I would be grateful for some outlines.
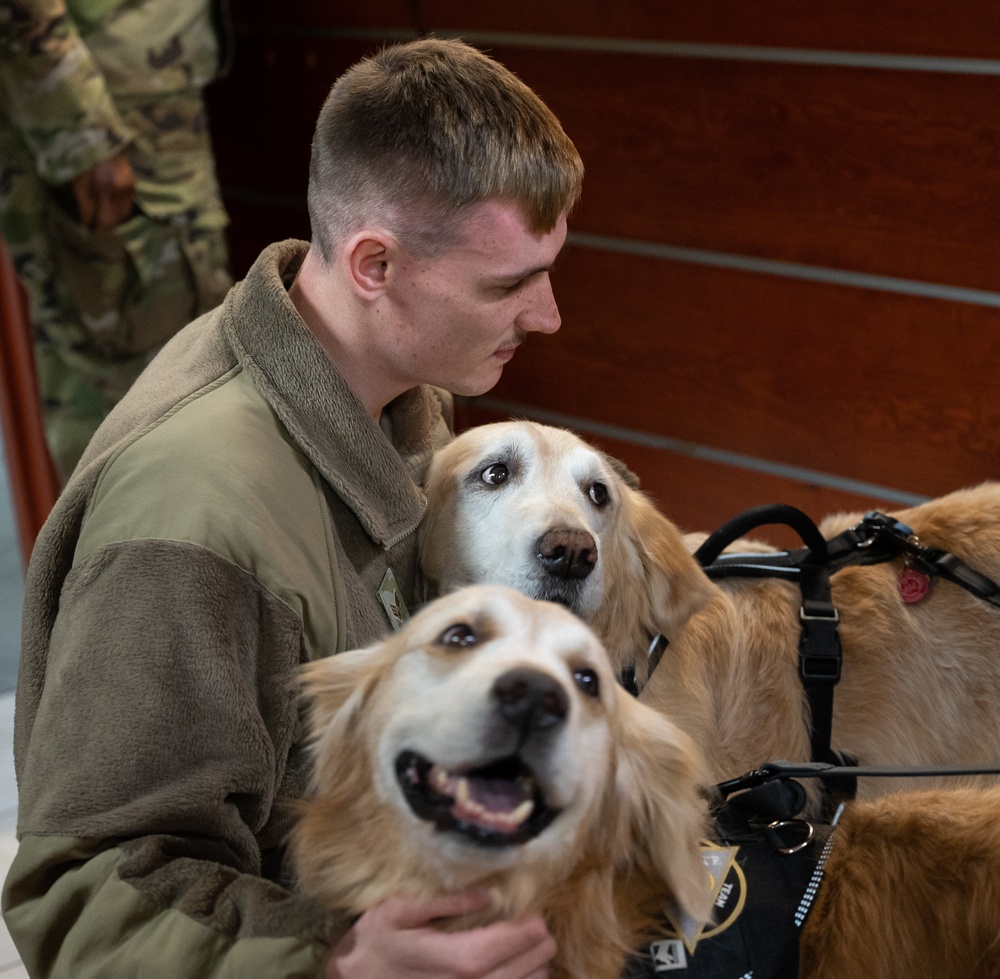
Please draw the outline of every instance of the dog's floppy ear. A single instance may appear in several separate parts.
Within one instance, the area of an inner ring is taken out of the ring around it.
[[[636,490],[640,490],[640,477],[633,471],[621,460],[605,452],[601,451],[600,456],[607,463],[629,488]]]
[[[614,838],[626,853],[636,854],[635,869],[646,877],[665,882],[679,910],[700,921],[707,920],[711,905],[708,875],[699,855],[698,843],[707,829],[707,808],[701,791],[708,777],[703,760],[690,739],[663,715],[644,705],[620,688],[616,688],[619,733],[614,798],[611,803]]]
[[[307,663],[300,670],[300,688],[307,707],[309,722],[309,739],[315,750],[322,753],[325,744],[346,743],[355,727],[354,722],[370,694],[376,675],[375,665],[383,646],[377,646],[345,652]],[[317,768],[315,775],[318,784],[324,780],[325,773]],[[339,750],[332,750],[328,756],[337,759],[343,752]]]
[[[646,649],[654,636],[660,634],[671,640],[680,632],[687,620],[704,606],[718,591],[687,549],[680,531],[644,494],[620,482],[617,487],[617,509],[614,528],[604,544],[605,578],[609,582],[604,599],[590,623],[604,641],[617,670],[634,663],[638,681],[646,680],[646,658],[636,659],[638,653]]]
[[[661,631],[669,638],[677,632],[688,618],[704,606],[718,590],[689,552],[679,531],[642,493],[631,493],[627,510],[627,520],[632,541],[637,548],[645,571],[650,597]]]
[[[300,687],[316,713],[328,717],[340,710],[352,694],[358,690],[360,680],[378,647],[370,647],[346,652],[312,661],[302,666],[299,675]]]

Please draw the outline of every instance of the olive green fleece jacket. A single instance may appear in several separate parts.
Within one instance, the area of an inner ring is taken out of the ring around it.
[[[303,794],[308,776],[296,682],[299,663],[377,640],[389,627],[375,593],[389,567],[411,607],[416,595],[416,529],[426,503],[418,487],[431,453],[450,438],[450,399],[431,387],[414,388],[387,408],[381,429],[374,425],[293,308],[285,289],[307,246],[292,240],[269,247],[220,307],[197,320],[173,339],[102,426],[39,536],[27,575],[21,670],[16,697],[15,758],[19,792],[19,850],[3,889],[3,916],[31,977],[90,978],[319,977],[329,946],[348,926],[293,890],[283,852],[295,800]]]

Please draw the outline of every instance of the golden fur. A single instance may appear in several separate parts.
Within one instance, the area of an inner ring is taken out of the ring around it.
[[[963,788],[901,793],[851,805],[840,823],[817,900],[806,921],[800,943],[800,978],[810,979],[999,979],[1000,965],[1000,788]]]
[[[700,760],[688,738],[657,712],[638,703],[618,686],[601,644],[578,618],[552,604],[533,601],[505,587],[463,589],[425,607],[403,630],[374,647],[314,662],[304,669],[304,686],[310,705],[315,778],[291,844],[302,887],[329,908],[355,915],[391,895],[427,897],[474,887],[488,889],[493,899],[489,914],[457,923],[464,926],[541,911],[560,949],[551,975],[575,979],[618,979],[627,950],[634,948],[652,913],[670,903],[697,917],[707,914],[707,876],[696,854],[696,840],[704,831]],[[445,773],[470,773],[512,752],[528,764],[546,800],[560,813],[529,841],[486,847],[414,813],[401,786],[422,786],[417,766],[398,759],[425,758]],[[503,707],[509,678],[526,676],[558,707],[554,722],[513,730]]]
[[[774,580],[709,581],[690,554],[700,539],[687,539],[606,457],[569,432],[529,422],[504,422],[468,430],[435,455],[428,478],[429,509],[421,531],[421,560],[432,594],[480,581],[504,583],[534,597],[560,600],[591,623],[618,669],[633,662],[640,682],[645,680],[646,650],[651,636],[661,632],[671,643],[641,698],[667,714],[705,751],[713,780],[727,779],[772,759],[809,759],[808,708],[798,675],[799,597],[795,584]],[[843,570],[832,576],[833,600],[840,612],[844,667],[835,698],[832,745],[856,756],[862,765],[964,765],[1000,763],[1000,612],[952,583],[939,580],[921,604],[903,605],[896,583],[902,560],[881,565]],[[987,484],[896,513],[928,545],[949,549],[982,573],[1000,581],[1000,484]],[[537,566],[538,539],[552,527],[568,528],[591,537],[597,557],[591,574],[580,580],[561,580]],[[861,514],[830,518],[820,526],[826,537],[857,522]],[[487,486],[479,476],[500,462],[510,471],[505,483]],[[902,786],[865,780],[861,791],[870,795]],[[598,507],[590,496],[598,483],[608,498]]]

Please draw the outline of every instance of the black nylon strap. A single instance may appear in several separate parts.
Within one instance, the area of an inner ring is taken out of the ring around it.
[[[936,777],[963,777],[993,775],[1000,776],[1000,766],[985,766],[961,768],[906,768],[884,767],[844,767],[835,763],[807,762],[792,762],[780,760],[763,764],[758,768],[737,777],[717,784],[716,788],[724,798],[735,792],[750,789],[781,779],[817,778],[839,780],[847,778],[875,777],[892,778]]]
[[[919,554],[920,560],[932,569],[932,573],[937,573],[995,607],[1000,608],[1000,587],[994,581],[970,567],[953,554],[939,549],[923,548]]]
[[[832,603],[828,567],[823,563],[813,561],[802,564],[799,584],[803,596],[799,614],[801,624],[799,650],[799,664],[800,678],[809,701],[811,717],[810,734],[811,754],[814,761],[833,763],[837,760],[831,749],[831,739],[834,687],[840,681],[842,666],[842,649],[838,632],[839,615]]]

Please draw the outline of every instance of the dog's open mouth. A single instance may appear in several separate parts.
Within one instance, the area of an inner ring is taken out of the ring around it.
[[[408,750],[396,759],[397,779],[412,810],[419,818],[433,823],[438,830],[457,832],[478,845],[499,847],[524,843],[542,832],[559,813],[548,807],[532,773],[518,758],[508,757],[485,766],[461,772],[451,772]]]

